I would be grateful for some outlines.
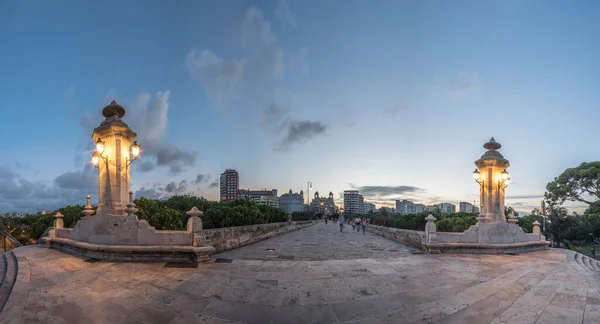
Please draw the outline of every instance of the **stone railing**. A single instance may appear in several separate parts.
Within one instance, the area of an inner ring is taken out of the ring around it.
[[[206,244],[213,246],[216,253],[222,252],[280,235],[312,225],[316,221],[299,221],[291,222],[261,224],[204,230],[201,233],[204,237]]]
[[[425,231],[419,231],[402,229],[373,225],[368,225],[366,229],[373,233],[384,237],[401,243],[407,246],[419,249],[423,248],[422,247],[422,243],[425,239]]]

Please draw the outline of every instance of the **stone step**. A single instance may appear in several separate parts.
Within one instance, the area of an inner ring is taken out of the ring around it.
[[[593,268],[594,266],[595,271],[600,272],[600,266],[598,264],[598,260],[594,260],[596,259],[590,261],[592,261]]]
[[[583,256],[583,263],[587,269],[588,269],[593,272],[594,272],[593,268],[592,267],[590,260],[587,256]]]
[[[18,272],[18,263],[15,254],[11,251],[4,254],[6,262],[6,267],[5,278],[0,289],[0,314],[9,298],[16,280]]]
[[[585,264],[584,266],[583,256],[582,254],[575,252],[575,261],[578,267],[581,268],[582,271],[590,272],[590,271]]]

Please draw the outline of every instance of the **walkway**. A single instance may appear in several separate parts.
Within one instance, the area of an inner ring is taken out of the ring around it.
[[[206,263],[191,267],[182,264],[148,263],[119,263],[84,260],[42,247],[30,246],[13,250],[19,262],[17,282],[0,317],[0,323],[227,323],[325,323],[377,324],[382,323],[413,323],[530,324],[560,323],[595,324],[600,322],[600,269],[593,261],[584,259],[570,251],[558,250],[542,251],[519,255],[434,255],[397,252],[402,246],[375,236],[352,233],[335,233],[335,225],[323,224],[219,255],[235,259],[230,263]],[[278,258],[271,260],[264,247],[273,247]],[[301,245],[306,243],[331,244],[331,248]],[[294,251],[294,261],[283,258],[290,250]],[[313,261],[324,256],[338,260]],[[373,251],[370,245],[384,249]],[[278,254],[278,250],[286,250],[286,254]]]
[[[278,237],[248,245],[240,248],[215,255],[216,258],[239,260],[292,260],[311,261],[365,259],[380,259],[404,257],[411,253],[419,253],[419,251],[368,232],[364,234],[352,230],[352,226],[346,225],[342,233],[337,223],[328,222],[328,224],[320,223],[299,231],[291,232]]]

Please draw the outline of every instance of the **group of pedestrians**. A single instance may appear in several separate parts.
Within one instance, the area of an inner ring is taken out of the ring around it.
[[[340,232],[342,232],[345,224],[347,223],[352,226],[352,229],[353,233],[356,229],[357,233],[360,233],[361,227],[364,235],[367,225],[369,224],[370,220],[366,218],[363,218],[357,217],[353,219],[346,220],[342,214],[338,219],[338,223],[340,228]]]

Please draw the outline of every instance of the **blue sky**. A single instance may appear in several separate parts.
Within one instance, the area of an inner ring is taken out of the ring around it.
[[[97,194],[96,170],[89,167],[92,128],[100,123],[102,107],[115,99],[128,110],[124,120],[133,127],[145,152],[133,171],[132,184],[137,196],[159,197],[177,193],[191,193],[217,200],[218,194],[213,182],[226,167],[238,169],[242,188],[306,189],[308,179],[323,194],[333,191],[337,199],[343,190],[357,188],[379,206],[404,198],[426,203],[478,200],[478,187],[471,177],[475,160],[484,153],[482,146],[493,135],[503,146],[501,152],[512,162],[507,204],[528,212],[540,203],[546,184],[567,168],[598,159],[599,132],[594,131],[600,116],[600,78],[600,5],[595,1],[287,1],[105,1],[97,3],[77,1],[1,1],[0,6],[0,86],[2,93],[0,128],[0,212],[32,211],[85,202],[85,194]]]

